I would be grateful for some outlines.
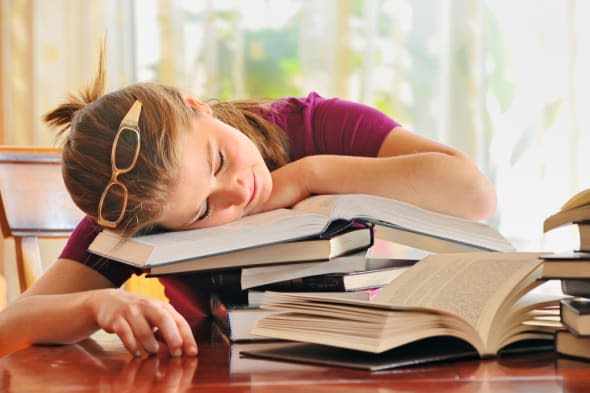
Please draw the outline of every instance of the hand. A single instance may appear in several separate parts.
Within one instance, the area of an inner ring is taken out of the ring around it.
[[[307,160],[303,159],[291,162],[271,172],[272,181],[273,183],[271,195],[267,201],[257,213],[270,210],[292,206],[310,195],[307,184],[306,167]]]
[[[198,351],[195,339],[186,320],[168,303],[116,289],[104,289],[95,291],[90,298],[89,303],[98,327],[108,332],[117,334],[128,351],[136,356],[140,356],[145,353],[150,354],[156,354],[160,347],[158,339],[168,347],[169,353],[173,356],[179,356],[183,354],[191,356],[197,355]]]

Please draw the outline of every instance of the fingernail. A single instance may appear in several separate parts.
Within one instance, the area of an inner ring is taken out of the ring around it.
[[[182,356],[182,351],[181,349],[177,349],[173,351],[172,350],[171,355],[174,357],[178,357]]]
[[[188,348],[187,353],[190,356],[196,356],[198,353],[197,347],[192,346]]]
[[[136,352],[135,350],[134,356],[139,357],[143,356],[142,355],[142,354],[141,350],[137,350]]]
[[[149,351],[152,355],[153,354],[157,353],[159,349],[159,346],[156,342],[155,344],[151,345],[151,347]]]

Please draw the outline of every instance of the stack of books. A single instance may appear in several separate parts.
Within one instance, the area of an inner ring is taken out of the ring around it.
[[[289,209],[281,209],[245,217],[237,221],[217,227],[179,232],[164,232],[124,239],[109,231],[102,231],[90,245],[90,252],[145,269],[153,276],[175,274],[200,273],[209,274],[216,292],[211,299],[212,312],[232,341],[259,339],[250,333],[256,320],[274,313],[261,307],[266,301],[265,291],[280,291],[284,293],[313,292],[316,296],[359,301],[370,301],[382,287],[398,277],[419,259],[434,253],[462,253],[474,251],[514,251],[513,246],[500,234],[486,224],[432,212],[398,201],[370,195],[351,194],[347,195],[318,195],[306,199]],[[389,241],[391,252],[385,259],[366,258],[367,252],[377,242]]]
[[[357,254],[339,257],[317,263],[317,261],[280,265],[244,268],[237,270],[217,271],[210,274],[214,290],[210,300],[211,313],[231,341],[240,341],[253,340],[264,341],[270,338],[254,335],[250,332],[259,318],[276,313],[262,308],[267,302],[267,291],[280,292],[302,292],[330,298],[372,300],[381,288],[407,270],[418,259],[383,259],[365,258],[366,251]]]
[[[562,292],[573,297],[560,302],[560,316],[561,322],[565,328],[556,332],[556,351],[564,355],[590,360],[590,188],[576,194],[565,203],[559,211],[546,218],[544,222],[544,233],[557,228],[567,226],[575,228],[579,236],[579,244],[577,248],[569,251],[544,255],[543,278],[561,280]]]

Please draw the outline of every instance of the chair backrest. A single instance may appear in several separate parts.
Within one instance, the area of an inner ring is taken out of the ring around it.
[[[43,269],[38,239],[43,238],[66,238],[84,215],[75,205],[68,194],[61,175],[61,156],[59,148],[23,146],[0,146],[0,224],[3,237],[14,239],[16,250],[16,260],[21,292],[28,288],[42,273]]]

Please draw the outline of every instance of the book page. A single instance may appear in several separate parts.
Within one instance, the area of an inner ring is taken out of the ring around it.
[[[356,218],[365,219],[376,224],[395,227],[421,234],[473,245],[485,250],[504,251],[514,251],[514,247],[499,233],[489,226],[481,222],[468,220],[423,209],[405,202],[376,196],[359,194],[342,195],[335,200],[331,218],[339,218],[352,219]]]
[[[374,299],[375,303],[387,304],[396,307],[412,307],[442,310],[461,317],[483,335],[484,342],[486,333],[497,310],[515,287],[543,263],[535,253],[510,253],[478,252],[476,253],[439,254],[430,256],[419,262],[391,283],[382,289]]]
[[[590,189],[585,189],[573,195],[561,208],[560,211],[570,210],[590,203]]]
[[[305,199],[301,201],[292,207],[292,210],[297,211],[304,213],[318,214],[327,217],[332,217],[333,213],[333,207],[337,199],[342,198],[342,195],[317,195]]]
[[[269,212],[248,216],[236,221],[220,226],[186,231],[178,231],[137,237],[133,240],[151,245],[154,249],[151,259],[155,262],[162,263],[223,253],[262,245],[294,240],[319,234],[326,225],[326,218],[318,215],[307,215],[287,209],[278,209]]]

